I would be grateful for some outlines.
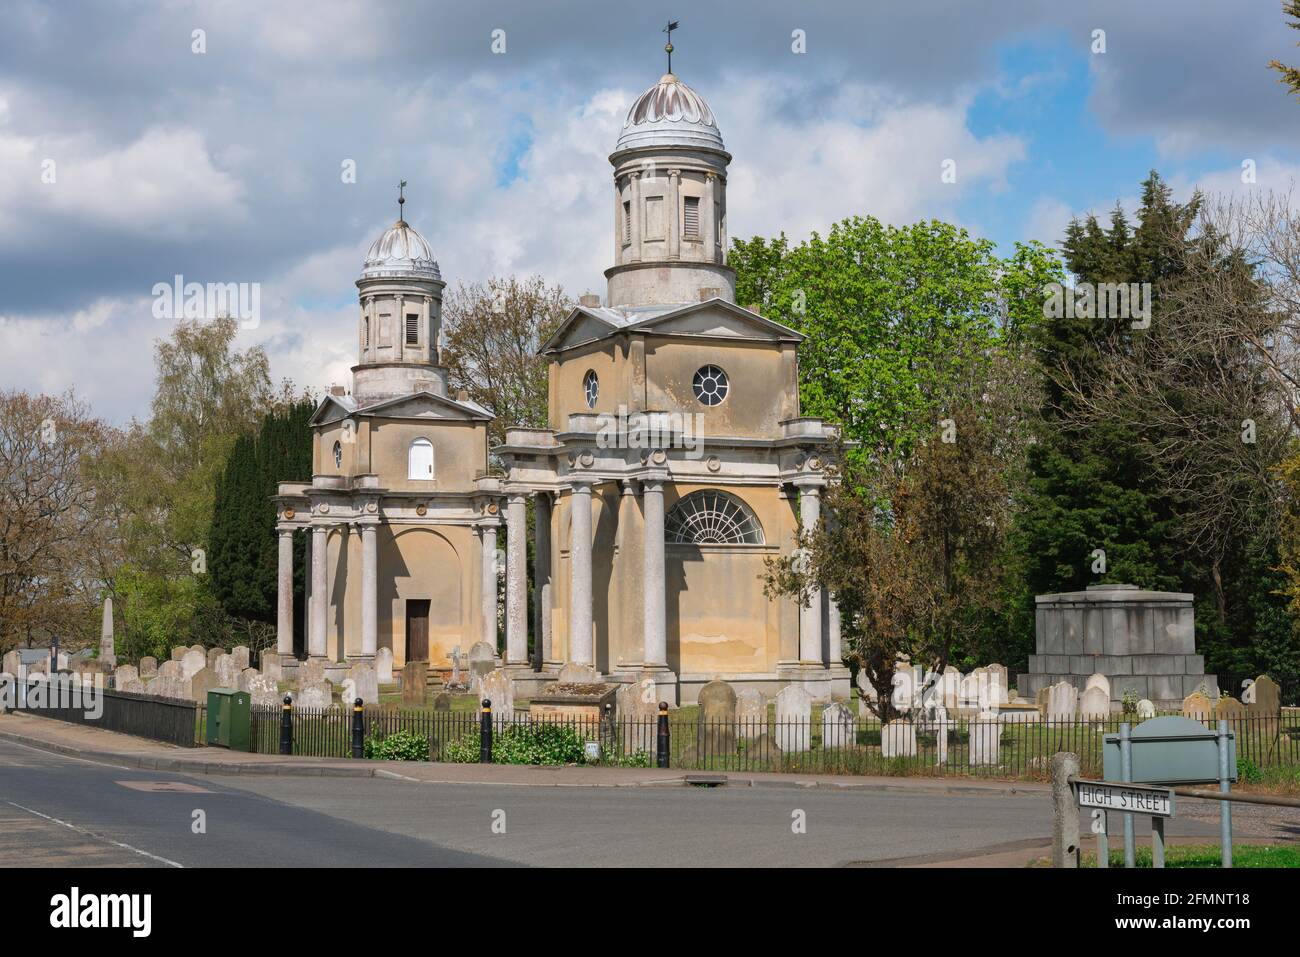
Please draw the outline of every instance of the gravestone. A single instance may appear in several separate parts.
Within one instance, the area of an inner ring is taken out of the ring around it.
[[[1144,720],[1156,717],[1156,709],[1154,703],[1148,699],[1140,699],[1137,704],[1137,717]]]
[[[380,684],[391,684],[393,680],[393,650],[388,647],[380,647],[376,653],[375,664],[377,679]]]
[[[181,661],[189,649],[185,647],[178,647],[180,646],[171,648],[170,656],[170,660],[177,661]]]
[[[27,671],[29,675],[40,674],[49,674],[49,658],[43,657],[27,666]]]
[[[406,663],[402,670],[402,703],[411,706],[423,706],[426,699],[427,689],[428,661],[412,661]]]
[[[1047,715],[1047,710],[1050,694],[1050,687],[1042,687],[1036,692],[1035,703],[1040,716],[1044,719]]]
[[[944,669],[940,681],[939,695],[935,696],[939,699],[937,703],[948,710],[955,711],[958,706],[958,699],[961,693],[961,688],[963,677],[959,669],[949,664]]]
[[[192,684],[191,679],[164,675],[161,674],[147,684],[145,693],[167,698],[187,700],[193,700],[192,693]]]
[[[896,664],[894,673],[891,693],[895,709],[905,714],[910,711],[920,691],[919,670],[908,663],[904,662]]]
[[[278,681],[283,679],[283,664],[281,658],[278,654],[270,653],[265,653],[261,659],[261,666],[260,670],[262,674],[269,676]]]
[[[1214,708],[1214,719],[1219,720],[1227,720],[1229,730],[1236,732],[1240,735],[1243,729],[1242,723],[1248,712],[1246,706],[1229,696],[1225,695],[1220,697]]]
[[[855,744],[855,716],[843,703],[835,702],[822,709],[822,748],[843,748]]]
[[[135,666],[127,665],[120,665],[114,671],[114,688],[118,690],[124,690],[124,686],[127,682],[134,681],[139,679],[139,671]]]
[[[788,684],[775,696],[775,733],[777,744],[783,753],[808,751],[810,747],[810,732],[812,699],[807,690],[800,684]]]
[[[987,666],[987,671],[990,681],[990,706],[999,707],[1007,704],[1010,700],[1009,691],[1008,669],[1004,665],[995,663]]]
[[[961,679],[957,695],[953,706],[959,714],[970,716],[990,706],[990,677],[985,669],[977,669]]]
[[[372,662],[367,661],[358,661],[351,666],[345,675],[354,682],[355,690],[355,695],[361,697],[365,705],[377,704],[379,700],[379,687],[378,674]],[[349,698],[349,702],[355,699]]]
[[[1002,726],[994,712],[984,712],[968,725],[969,743],[968,765],[972,767],[983,766],[995,766],[1001,764],[1001,744]]]
[[[116,690],[127,693],[134,694],[145,694],[145,683],[139,677],[135,677],[122,682],[116,685]]]
[[[581,685],[599,683],[600,677],[594,666],[574,663],[568,663],[563,666],[558,674],[556,683],[560,685]],[[471,651],[471,670],[473,670],[473,660]]]
[[[16,649],[4,654],[0,667],[5,673],[17,676],[22,672],[21,652]]]
[[[470,683],[472,690],[476,690],[481,679],[497,668],[495,647],[481,640],[472,646],[469,655]]]
[[[327,662],[322,658],[309,658],[299,664],[297,672],[297,681],[300,687],[307,685],[314,685],[326,680],[326,670]]]
[[[1207,696],[1199,692],[1195,692],[1186,697],[1183,702],[1182,711],[1182,716],[1199,720],[1209,719],[1213,713],[1213,705]]]
[[[861,697],[868,701],[875,702],[879,699],[875,687],[871,684],[867,670],[864,668],[858,671],[856,681]]]
[[[433,698],[433,709],[436,711],[451,711],[452,699],[451,695],[445,692],[440,692]]]
[[[744,689],[737,694],[737,737],[742,740],[752,740],[767,732],[767,702],[762,692],[755,689]]]
[[[1076,717],[1078,702],[1078,689],[1073,685],[1063,681],[1050,686],[1048,690],[1047,713],[1049,720],[1072,720]]]
[[[160,664],[157,671],[157,676],[172,677],[180,679],[184,678],[184,667],[181,661],[172,659]]]
[[[218,682],[217,687],[238,689],[239,674],[243,670],[239,667],[236,660],[231,654],[221,653],[217,657],[214,665],[209,665],[215,674]]]
[[[1106,694],[1108,701],[1111,697],[1111,684],[1106,675],[1099,673],[1094,673],[1087,679],[1084,691],[1094,688],[1099,688]]]
[[[1110,698],[1108,689],[1098,686],[1090,686],[1084,692],[1079,701],[1080,716],[1086,720],[1104,720],[1110,714]]]
[[[882,730],[881,740],[882,756],[886,758],[913,757],[917,752],[917,744],[915,727],[909,720],[897,719],[886,725]]]
[[[623,733],[624,746],[627,751],[633,753],[640,751],[652,756],[656,754],[658,702],[657,697],[657,686],[653,676],[643,673],[636,681],[622,685],[617,692],[615,705],[619,729]]]
[[[746,746],[746,756],[756,761],[768,761],[779,770],[783,756],[783,752],[772,735],[764,732]]]
[[[250,667],[250,652],[248,646],[239,645],[232,649],[231,654],[239,670],[241,671]]]
[[[322,680],[304,685],[300,685],[299,689],[293,700],[293,706],[297,709],[327,709],[332,705],[333,687],[327,680]]]
[[[218,661],[222,655],[226,654],[223,648],[217,647],[206,649],[206,666],[215,670]]]
[[[239,674],[237,686],[238,690],[246,692],[250,691],[249,685],[253,678],[257,677],[259,674],[258,670],[250,667],[242,670]]]
[[[1259,676],[1251,686],[1253,700],[1251,704],[1251,713],[1263,716],[1276,717],[1280,712],[1280,686],[1268,676]]]
[[[216,670],[204,666],[190,677],[191,691],[191,699],[200,704],[207,704],[208,691],[223,686],[220,682]]]
[[[496,669],[481,677],[479,684],[481,696],[491,702],[493,719],[508,722],[514,720],[514,692],[513,681],[503,669]]]
[[[196,643],[190,646],[188,650],[197,651],[206,655],[206,649],[204,645],[200,643]]]
[[[728,683],[715,679],[702,686],[698,696],[698,702],[700,720],[698,738],[698,745],[701,755],[729,755],[735,752],[736,744],[735,730],[737,695]]]
[[[356,681],[350,677],[345,677],[340,686],[340,700],[345,710],[351,713],[353,707],[358,696],[356,689]]]
[[[207,667],[207,656],[201,651],[192,648],[185,653],[181,661],[182,677],[192,679],[195,674]]]
[[[254,673],[246,679],[247,687],[243,689],[250,695],[250,704],[255,707],[277,707],[280,703],[280,698],[277,681],[270,675]]]
[[[146,656],[140,659],[138,667],[138,673],[141,678],[151,677],[157,674],[159,666],[156,658],[150,656]]]

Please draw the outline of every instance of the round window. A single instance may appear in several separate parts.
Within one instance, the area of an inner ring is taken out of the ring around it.
[[[589,408],[594,408],[598,399],[599,391],[598,377],[594,370],[588,370],[584,378],[583,386],[586,402]]]
[[[724,371],[713,365],[706,365],[698,370],[695,374],[693,382],[694,393],[698,400],[707,406],[715,406],[719,404],[726,398],[729,388],[728,380]]]

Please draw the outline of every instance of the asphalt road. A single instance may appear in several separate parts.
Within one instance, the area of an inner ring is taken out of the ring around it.
[[[138,865],[143,866],[464,866],[509,864],[587,866],[728,866],[771,867],[919,863],[1027,846],[1050,839],[1051,807],[1045,795],[779,788],[592,788],[433,784],[378,778],[196,776],[119,768],[0,742],[0,866]],[[1175,821],[1169,834],[1216,834],[1213,822]],[[203,812],[204,833],[192,830],[196,811]]]

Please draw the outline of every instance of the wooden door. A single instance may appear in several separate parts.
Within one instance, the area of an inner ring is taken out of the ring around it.
[[[430,600],[407,599],[406,604],[406,661],[429,661],[429,622]]]

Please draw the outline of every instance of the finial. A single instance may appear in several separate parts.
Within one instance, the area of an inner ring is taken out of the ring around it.
[[[407,181],[403,180],[399,184],[399,222],[404,221],[403,208],[405,202],[404,193],[404,188],[407,184]]]
[[[664,29],[664,32],[668,34],[668,41],[664,48],[667,55],[668,68],[667,73],[672,74],[671,58],[674,48],[671,39],[671,32],[679,27],[679,21],[670,21]]]

